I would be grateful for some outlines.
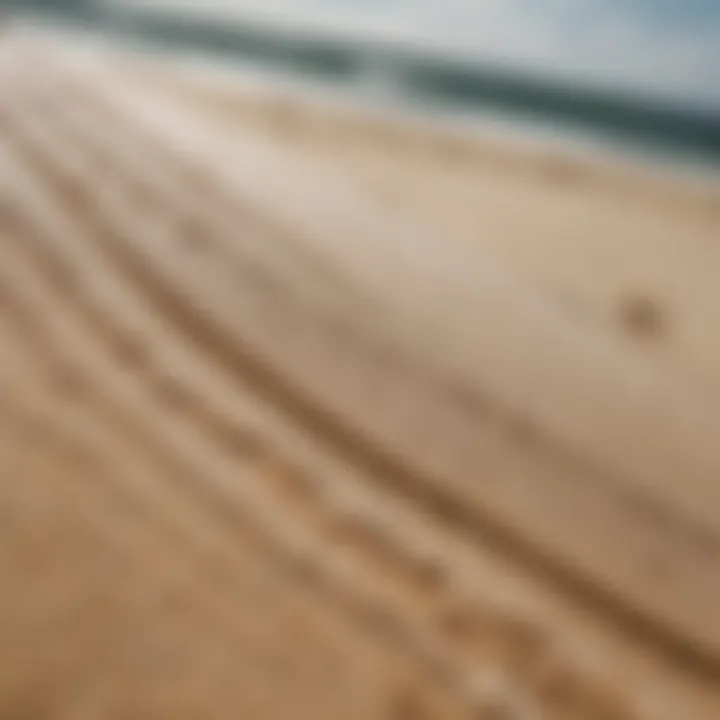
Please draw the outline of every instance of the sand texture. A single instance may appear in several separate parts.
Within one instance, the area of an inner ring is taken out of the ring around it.
[[[720,193],[710,185],[536,146],[371,114],[294,93],[57,42],[7,37],[0,53],[0,717],[64,720],[194,718],[581,720],[714,720],[720,716],[720,337]]]

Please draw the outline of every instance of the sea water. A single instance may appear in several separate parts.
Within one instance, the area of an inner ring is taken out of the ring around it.
[[[716,167],[720,164],[720,3],[708,0],[434,0],[54,0],[24,0],[19,5],[26,11],[33,6],[136,38],[142,42],[217,58],[332,87],[371,102],[473,123],[597,145]]]

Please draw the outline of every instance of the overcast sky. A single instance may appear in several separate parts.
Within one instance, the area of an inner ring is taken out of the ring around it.
[[[408,38],[427,44],[436,44],[461,50],[479,57],[572,76],[645,88],[665,95],[698,100],[720,109],[720,0],[202,0],[132,0],[173,5],[185,4],[196,12],[208,12],[213,6],[287,19],[350,27],[367,32]]]

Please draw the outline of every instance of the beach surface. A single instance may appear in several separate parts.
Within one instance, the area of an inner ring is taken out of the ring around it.
[[[712,720],[720,715],[720,450],[717,446],[720,346],[715,327],[720,298],[720,191],[715,181],[553,145],[375,110],[327,95],[146,56],[20,33],[0,43],[0,671],[0,716],[49,718],[225,718],[573,720]]]

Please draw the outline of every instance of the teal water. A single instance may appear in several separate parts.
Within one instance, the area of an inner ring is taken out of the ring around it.
[[[184,4],[179,0],[23,0],[14,7],[158,46],[259,65],[372,95],[380,91],[395,102],[464,116],[506,116],[510,121],[599,140],[621,147],[720,168],[720,6],[703,0],[625,0],[583,0],[338,0],[230,0]],[[503,26],[493,37],[493,22]]]
[[[358,31],[368,37],[381,37],[427,49],[435,48],[458,53],[482,63],[510,65],[517,70],[538,72],[579,82],[615,86],[682,102],[720,108],[720,2],[714,0],[149,0],[104,0],[105,4],[117,7],[132,5],[163,7],[175,13],[191,10],[197,17],[210,14],[243,17],[264,17],[273,23],[284,21],[309,26]]]

